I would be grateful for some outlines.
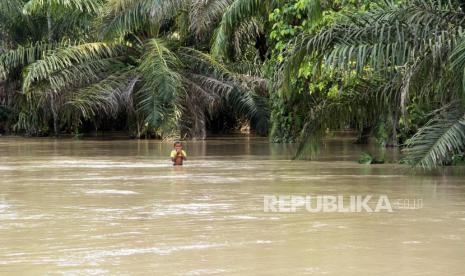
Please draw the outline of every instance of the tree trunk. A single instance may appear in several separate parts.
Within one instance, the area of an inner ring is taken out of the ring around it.
[[[51,43],[53,42],[53,37],[52,24],[52,20],[50,12],[50,11],[51,10],[47,11],[47,22],[48,38],[48,42]]]
[[[59,134],[58,114],[55,103],[53,98],[51,98],[51,107],[53,118],[53,122],[54,134],[57,138]]]
[[[59,132],[58,117],[57,110],[53,96],[50,100],[51,100],[51,107],[53,119],[53,124],[54,134],[57,138],[58,136]],[[50,45],[53,41],[52,21],[52,19],[50,9],[51,9],[49,6],[49,10],[47,12],[47,24],[48,38],[48,42]]]
[[[194,137],[197,139],[203,140],[206,139],[206,118],[205,114],[200,114],[201,118],[200,120],[196,120],[195,123]]]
[[[391,134],[388,140],[387,147],[399,147],[399,144],[397,136],[397,132],[399,117],[398,111],[394,111],[392,114],[391,120],[392,120],[391,124],[392,124]]]

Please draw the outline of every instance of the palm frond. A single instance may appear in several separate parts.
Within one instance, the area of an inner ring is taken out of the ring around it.
[[[216,58],[209,54],[200,51],[190,47],[181,47],[177,52],[179,57],[183,62],[183,64],[190,65],[194,71],[199,72],[203,72],[212,74],[219,78],[233,75],[234,73],[230,70],[223,63],[219,62]]]
[[[309,113],[307,117],[307,121],[301,131],[299,139],[299,146],[294,157],[295,159],[310,160],[316,158],[319,150],[318,146],[328,129],[340,129],[348,125],[352,122],[356,122],[359,129],[375,124],[381,118],[380,110],[387,109],[385,99],[386,91],[392,89],[393,84],[384,80],[373,79],[369,81],[360,79],[356,85],[344,87],[340,90],[345,92],[333,97],[321,97],[318,95],[311,95],[313,103],[309,108]]]
[[[44,18],[25,15],[23,12],[23,6],[25,1],[21,0],[2,0],[0,3],[0,45],[10,45],[7,48],[13,49],[20,45],[26,46],[42,40],[42,36],[46,31],[46,24],[42,24]]]
[[[243,21],[238,24],[235,29],[233,34],[231,35],[232,45],[235,55],[240,56],[246,54],[246,50],[250,48],[251,42],[255,43],[257,37],[263,29],[262,24],[254,17]]]
[[[97,17],[95,14],[82,12],[78,10],[65,10],[53,14],[53,22],[51,32],[59,37],[73,39],[78,37],[82,40],[86,41],[90,41],[94,40],[95,36],[95,25],[94,23]]]
[[[201,86],[204,90],[209,91],[213,94],[219,95],[221,97],[225,97],[235,88],[235,84],[231,81],[223,80],[218,79],[212,76],[196,74],[194,73],[188,73],[186,76],[187,78]]]
[[[208,34],[213,27],[221,18],[224,12],[233,0],[198,0],[196,1],[192,1],[191,6],[189,10],[189,18],[190,24],[189,29],[193,31],[199,37],[202,35]]]
[[[18,0],[4,0],[0,2],[0,14],[4,16],[17,16],[21,14],[22,7],[23,5],[22,1]],[[0,23],[1,24],[4,22]]]
[[[267,135],[268,130],[269,126],[269,117],[268,106],[264,98],[259,96],[252,92],[239,89],[237,87],[228,94],[226,99],[228,104],[238,116],[242,116],[250,121],[252,128],[256,130],[260,135]]]
[[[463,153],[465,146],[465,113],[456,107],[452,107],[445,110],[438,110],[436,115],[407,142],[404,151],[407,155],[406,159],[409,164],[416,167],[420,167],[424,169],[431,169],[447,163],[451,158],[455,154]]]
[[[102,6],[104,0],[29,0],[24,6],[23,10],[27,14],[31,14],[39,12],[48,11],[52,11],[58,8],[65,8],[71,10],[78,10],[82,12],[97,14]]]
[[[187,74],[183,79],[184,84],[189,97],[189,101],[185,103],[188,108],[194,106],[203,113],[207,111],[211,113],[220,105],[222,98],[220,93],[218,93],[218,87],[222,86],[222,90],[229,90],[233,88],[227,84],[216,82],[216,89],[207,83],[209,82],[204,76],[192,74]]]
[[[119,37],[129,33],[133,33],[142,27],[148,24],[152,26],[158,26],[165,20],[173,17],[180,8],[185,4],[185,0],[109,0],[105,5],[100,26],[101,32],[105,37]]]
[[[19,0],[4,0],[0,1],[0,20],[0,26],[4,26],[5,27],[6,25],[14,23],[14,20],[16,20],[21,17],[23,17],[22,10],[23,5],[23,1]]]
[[[455,48],[450,57],[451,65],[454,71],[458,72],[463,75],[462,76],[462,94],[461,92],[462,99],[465,99],[465,38],[462,38],[462,39],[457,47]]]
[[[126,49],[126,48],[118,44],[110,44],[98,42],[96,43],[88,43],[62,48],[56,50],[48,53],[40,60],[33,63],[26,68],[23,84],[23,91],[28,92],[34,83],[47,79],[52,74],[58,71],[81,64],[121,55]]]
[[[456,11],[457,7],[451,4],[441,4],[442,1],[417,0],[399,4],[388,1],[383,5],[365,14],[348,15],[342,20],[329,29],[324,30],[317,34],[305,34],[297,38],[289,58],[284,66],[282,83],[284,88],[288,90],[290,76],[296,72],[304,60],[315,59],[320,68],[331,72],[355,70],[359,73],[363,73],[367,70],[373,70],[387,75],[409,63],[413,63],[419,58],[423,58],[427,55],[437,63],[442,63],[446,61],[450,52],[462,35],[460,26],[464,23],[464,17]]]
[[[56,92],[62,91],[66,89],[71,90],[86,86],[110,75],[114,74],[127,67],[127,64],[121,61],[121,57],[112,57],[110,58],[100,59],[74,65],[74,66],[51,73],[42,81],[34,83],[35,89],[34,93],[46,93],[47,91]]]
[[[314,24],[320,21],[322,17],[323,14],[322,9],[323,11],[321,0],[306,0],[305,2],[304,0],[305,8],[306,8],[309,20],[312,24]]]
[[[263,14],[268,8],[270,1],[254,0],[235,0],[226,10],[223,15],[220,25],[215,33],[211,49],[212,54],[216,57],[220,57],[231,58],[233,48],[232,41],[232,37],[236,28],[240,23],[257,15]]]
[[[149,39],[144,46],[144,54],[138,70],[143,79],[143,84],[141,88],[138,92],[139,104],[140,111],[144,114],[145,121],[152,126],[159,127],[169,120],[173,113],[175,106],[176,96],[181,89],[182,80],[181,76],[177,71],[181,64],[176,56],[166,45],[162,40],[156,39]]]
[[[20,67],[28,65],[42,58],[45,53],[58,47],[67,45],[69,43],[53,44],[37,42],[28,46],[19,46],[18,48],[4,52],[5,53],[0,54],[0,75],[6,75],[10,71]]]
[[[130,68],[126,68],[109,76],[106,78],[85,88],[76,91],[67,103],[79,111],[82,116],[87,119],[92,118],[101,113],[112,116],[115,116],[119,110],[125,109],[126,105],[132,105],[131,96],[135,84],[139,79]]]

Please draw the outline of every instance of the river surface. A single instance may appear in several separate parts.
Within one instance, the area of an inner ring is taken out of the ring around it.
[[[189,160],[184,167],[173,167],[168,159],[172,144],[157,141],[117,140],[71,140],[0,138],[0,275],[465,275],[465,181],[463,168],[449,169],[431,174],[413,174],[400,164],[360,165],[356,161],[364,148],[352,144],[352,140],[345,138],[326,141],[318,161],[289,161],[293,154],[293,146],[271,144],[261,138],[227,138],[185,143]],[[265,196],[293,196],[342,195],[345,199],[358,195],[387,196],[394,210],[378,212],[308,212],[304,207],[292,212],[264,212]],[[422,204],[408,209],[402,199],[421,200]],[[387,157],[397,159],[396,153],[390,152]]]

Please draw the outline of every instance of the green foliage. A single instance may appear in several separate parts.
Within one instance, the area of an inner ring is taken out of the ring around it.
[[[92,61],[101,60],[107,60],[122,55],[124,48],[119,45],[114,45],[98,42],[100,43],[88,43],[57,49],[48,53],[39,60],[32,63],[26,68],[23,83],[23,90],[26,94],[31,90],[31,86],[35,83],[46,80],[51,84],[47,89],[55,92],[65,87],[69,84],[73,84],[76,77],[80,80],[85,80],[99,74],[100,71],[103,71],[103,65],[109,64],[95,63]],[[85,64],[85,67],[79,68],[78,72],[63,72],[63,70],[74,67],[79,64]],[[60,78],[51,78],[59,73]]]
[[[272,126],[270,134],[271,141],[277,143],[291,143],[295,142],[295,137],[297,136],[303,125],[303,123],[299,115],[299,110],[293,109],[276,93],[271,94],[272,109],[271,118]]]
[[[229,59],[234,56],[232,39],[238,29],[237,28],[242,22],[252,20],[253,17],[262,15],[267,12],[272,1],[266,0],[235,0],[225,11],[219,26],[215,33],[211,52],[216,57],[223,57]]]
[[[455,166],[461,166],[465,165],[465,156],[462,152],[462,154],[456,154],[452,156],[452,165]]]
[[[375,137],[377,141],[378,144],[383,147],[386,146],[388,139],[388,131],[386,125],[387,124],[383,121],[380,121],[377,125],[375,129],[376,130]]]
[[[451,160],[453,156],[463,153],[465,146],[465,117],[464,112],[459,108],[455,107],[451,107],[444,110],[443,109],[436,111],[431,120],[423,127],[406,143],[407,163],[419,166],[423,168],[428,169],[447,164]]]
[[[361,164],[372,164],[372,163],[374,159],[370,154],[364,152],[364,153],[361,154],[358,160],[358,163]]]
[[[238,122],[248,122],[256,132],[266,135],[270,125],[272,142],[301,142],[295,158],[312,159],[318,152],[318,145],[328,130],[353,128],[361,135],[372,134],[381,146],[405,142],[406,162],[426,169],[455,162],[464,151],[465,61],[465,14],[463,1],[397,0],[363,1],[341,0],[165,0],[2,0],[0,6],[0,80],[7,87],[6,108],[16,115],[8,119],[20,131],[30,134],[65,131],[78,133],[84,124],[124,117],[135,136],[153,135],[161,137],[205,137],[207,123],[225,112]]]
[[[274,72],[277,66],[284,61],[285,52],[291,40],[304,31],[315,27],[321,18],[321,8],[320,1],[316,1],[299,0],[297,1],[284,1],[282,5],[278,5],[270,12],[268,17],[271,27],[269,37],[269,41],[272,48],[271,53],[271,60],[268,64]],[[294,91],[297,91],[291,97],[285,98],[281,97],[281,90],[272,91],[271,97],[272,105],[272,126],[270,134],[272,142],[296,142],[298,136],[304,126],[304,119],[308,110],[308,98],[307,92],[313,84],[309,84],[303,76],[298,78],[294,79]],[[306,74],[302,67],[302,75]]]
[[[146,0],[109,0],[103,8],[103,15],[100,19],[99,30],[106,38],[120,38],[128,34],[144,31],[156,36],[159,28],[163,21],[172,18],[181,7],[185,1],[179,0],[156,0],[152,1]]]
[[[385,154],[383,150],[381,157],[380,158],[376,158],[370,154],[365,152],[362,153],[359,158],[358,161],[359,164],[363,164],[367,165],[374,164],[384,164],[385,162]]]
[[[428,168],[443,164],[450,159],[451,154],[458,153],[463,146],[460,131],[460,121],[456,118],[445,118],[433,121],[424,126],[424,114],[432,110],[446,106],[455,101],[463,102],[463,72],[465,56],[462,45],[462,31],[465,20],[465,14],[455,1],[441,1],[414,0],[416,1],[382,1],[359,5],[342,4],[343,8],[337,11],[330,9],[324,13],[322,23],[316,28],[303,30],[291,43],[284,52],[282,71],[279,80],[279,84],[286,97],[301,90],[298,78],[304,77],[314,87],[325,87],[318,82],[324,81],[333,84],[324,88],[329,93],[320,93],[316,104],[311,104],[307,116],[315,127],[309,129],[316,135],[329,126],[334,127],[341,123],[360,129],[367,127],[375,127],[375,135],[382,144],[387,140],[394,145],[399,138],[398,131],[401,127],[400,136],[403,140],[411,136],[412,130],[421,129],[408,144],[408,158],[412,164]],[[328,102],[333,102],[337,99],[351,99],[345,95],[353,94],[355,83],[361,80],[378,83],[378,87],[372,87],[365,93],[358,93],[355,97],[367,97],[368,102],[358,100],[346,103],[346,108],[329,113],[317,111],[322,109],[329,110]],[[306,143],[310,133],[302,133],[302,142]],[[334,90],[334,83],[338,84],[339,94]],[[318,106],[320,102],[326,103],[326,107]],[[304,87],[304,91],[313,91]]]
[[[26,14],[31,14],[39,12],[46,12],[51,10],[55,10],[59,9],[64,8],[71,10],[77,10],[81,12],[92,13],[97,13],[103,4],[103,0],[29,0],[23,7],[23,12]]]
[[[8,40],[2,40],[0,55],[0,80],[5,79],[12,96],[9,104],[20,114],[14,123],[16,131],[23,131],[27,134],[36,135],[41,133],[67,131],[77,133],[84,124],[127,118],[127,128],[132,130],[135,136],[154,135],[160,137],[176,137],[187,136],[205,138],[207,121],[217,113],[227,109],[238,122],[249,122],[258,133],[266,134],[268,126],[268,107],[265,99],[267,87],[265,80],[241,68],[221,63],[207,52],[209,45],[205,43],[213,36],[213,30],[220,22],[223,14],[233,3],[228,0],[172,0],[168,1],[122,0],[99,1],[81,0],[9,0],[1,3],[0,18],[8,19],[0,23],[0,32],[7,34]]]
[[[16,69],[25,66],[34,62],[42,57],[46,52],[55,48],[58,44],[51,44],[38,42],[31,45],[25,46],[20,46],[15,49],[6,51],[0,55],[0,76],[5,76]]]
[[[152,39],[147,41],[144,46],[145,52],[138,70],[145,81],[138,93],[137,97],[139,98],[140,108],[145,117],[145,122],[152,126],[163,126],[168,121],[175,116],[174,111],[174,107],[176,103],[177,94],[181,87],[181,76],[175,71],[179,67],[180,63],[175,54],[171,52],[161,40]]]

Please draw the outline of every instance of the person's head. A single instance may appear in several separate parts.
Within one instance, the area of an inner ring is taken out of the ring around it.
[[[174,144],[175,151],[176,150],[178,151],[182,149],[182,143],[178,141],[177,140]]]

